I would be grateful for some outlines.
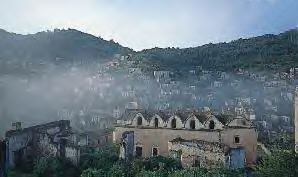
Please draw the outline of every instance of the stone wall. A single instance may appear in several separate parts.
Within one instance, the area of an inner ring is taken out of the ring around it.
[[[152,151],[153,147],[158,148],[158,154],[164,156],[169,156],[168,142],[176,138],[181,138],[187,140],[201,140],[209,142],[215,142],[222,143],[229,147],[233,148],[242,147],[245,149],[245,154],[247,165],[251,165],[256,161],[257,155],[257,134],[255,128],[242,128],[244,127],[236,128],[230,128],[226,127],[222,130],[194,130],[180,129],[160,128],[138,127],[119,126],[114,129],[113,135],[113,140],[117,143],[121,143],[122,134],[126,131],[134,131],[135,139],[134,138],[135,146],[142,147],[142,157],[148,157],[152,156]],[[238,137],[239,142],[235,142],[235,137]]]
[[[171,151],[175,151],[181,153],[181,160],[183,167],[187,167],[185,168],[196,166],[205,167],[209,167],[221,165],[224,165],[225,161],[225,156],[224,147],[220,147],[220,143],[214,143],[200,142],[199,145],[195,142],[191,143],[175,142],[169,142],[169,148]]]
[[[65,149],[65,158],[68,158],[73,164],[78,165],[79,163],[80,151],[78,147],[72,146],[66,146]]]
[[[243,147],[245,151],[246,162],[249,166],[253,164],[256,161],[257,157],[257,133],[255,129],[253,128],[227,128],[221,132],[221,142],[228,146],[232,148]],[[239,143],[236,143],[235,141],[235,137],[238,137],[239,139]]]
[[[184,139],[194,139],[207,141],[212,142],[220,142],[220,135],[219,131],[207,131],[193,130],[195,131],[179,129],[155,128],[146,128],[126,127],[115,127],[113,134],[113,140],[117,143],[121,143],[122,134],[126,131],[134,131],[134,138],[135,146],[139,146],[142,147],[142,157],[148,157],[152,156],[152,148],[154,147],[158,148],[158,154],[164,156],[168,156],[169,154],[168,146],[168,142],[176,138],[180,137]]]
[[[32,142],[33,138],[33,134],[32,131],[29,131],[9,137],[7,137],[8,145],[8,157],[10,157],[6,160],[8,160],[9,167],[15,167],[15,162],[22,158],[21,155],[22,157],[24,153],[24,149],[25,151],[27,146],[28,146],[29,142]]]
[[[8,142],[8,156],[7,158],[10,168],[13,168],[17,166],[23,167],[29,164],[33,164],[33,159],[43,156],[59,156],[59,155],[64,157],[66,151],[65,146],[68,141],[72,141],[72,135],[71,131],[70,122],[65,120],[60,120],[62,121],[57,121],[49,123],[18,130],[11,130],[6,133],[6,138]],[[63,144],[63,146],[59,145]]]

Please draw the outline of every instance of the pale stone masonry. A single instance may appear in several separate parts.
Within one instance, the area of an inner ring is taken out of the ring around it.
[[[179,138],[178,138],[169,142],[169,149],[172,157],[180,158],[180,159],[182,163],[183,167],[194,167],[192,166],[209,167],[216,166],[225,164],[225,145],[217,142],[208,142],[200,140],[186,140]]]
[[[210,112],[188,111],[164,111],[152,112],[140,110],[127,110],[117,121],[113,135],[114,142],[118,143],[122,143],[122,134],[129,131],[133,131],[134,133],[135,156],[140,157],[149,157],[157,155],[168,156],[170,155],[169,142],[177,138],[181,138],[185,140],[195,140],[222,144],[229,148],[243,148],[245,152],[245,161],[247,166],[250,166],[256,162],[257,156],[257,133],[251,122],[247,119],[241,116],[231,117],[227,120],[223,120],[215,116]]]
[[[80,155],[80,150],[75,141],[75,135],[72,130],[70,124],[70,120],[62,120],[34,126],[22,129],[21,124],[19,123],[14,123],[15,129],[6,132],[7,148],[7,155],[6,159],[8,163],[8,168],[23,167],[28,166],[29,169],[33,163],[35,159],[39,157],[44,157],[59,156],[63,158],[69,158],[74,164],[78,164]]]

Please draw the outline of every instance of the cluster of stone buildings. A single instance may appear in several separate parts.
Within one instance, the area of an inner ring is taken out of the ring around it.
[[[76,86],[69,102],[75,104],[62,106],[66,114],[58,116],[62,119],[68,119],[75,120],[79,128],[86,129],[103,129],[107,127],[113,127],[113,122],[94,112],[97,108],[101,112],[108,114],[116,113],[118,116],[124,112],[125,108],[130,108],[129,104],[133,102],[137,104],[137,108],[158,110],[179,109],[190,109],[207,106],[216,111],[225,114],[233,115],[238,110],[245,112],[245,116],[254,122],[258,131],[269,138],[281,132],[292,133],[294,128],[291,123],[290,106],[293,101],[293,85],[297,84],[298,68],[291,68],[289,72],[275,73],[263,73],[239,69],[233,72],[211,71],[198,66],[175,72],[154,68],[146,71],[142,66],[138,65],[138,61],[131,59],[129,55],[125,56],[115,55],[114,59],[105,63],[98,63],[92,67],[95,70],[89,70],[92,74],[85,76],[82,82]],[[81,76],[76,70],[77,64],[67,69],[71,71],[65,75]],[[30,79],[27,79],[26,84],[30,89]],[[181,78],[177,77],[178,73],[184,76]],[[0,109],[0,115],[6,113]]]
[[[181,160],[184,167],[191,167],[195,166],[204,167],[209,167],[222,165],[232,169],[237,169],[247,167],[251,167],[256,161],[258,157],[258,145],[257,141],[258,133],[252,120],[248,118],[247,113],[241,105],[234,108],[234,114],[214,114],[210,109],[204,108],[200,110],[194,109],[153,111],[136,108],[138,106],[131,106],[122,113],[118,112],[115,118],[114,131],[103,131],[108,126],[100,127],[101,131],[95,128],[97,124],[105,124],[97,114],[90,114],[93,116],[88,116],[85,121],[90,123],[90,130],[83,133],[79,133],[73,130],[68,120],[62,120],[34,126],[23,129],[19,122],[13,124],[13,129],[6,132],[5,141],[0,141],[0,177],[4,175],[5,168],[24,167],[33,164],[34,159],[41,157],[57,156],[70,159],[74,164],[78,164],[81,153],[87,149],[95,149],[113,141],[121,144],[120,153],[120,157],[129,162],[136,158],[147,158],[157,156],[169,156]],[[294,106],[295,140],[295,149],[298,153],[298,86],[295,93]]]
[[[14,129],[6,132],[6,145],[7,143],[6,158],[7,166],[10,168],[19,167],[26,168],[26,167],[30,168],[30,165],[33,165],[34,160],[38,157],[46,157],[57,156],[65,158],[69,158],[75,165],[79,162],[80,152],[80,148],[75,135],[71,129],[69,120],[61,120],[59,121],[51,122],[49,123],[26,128],[22,128],[20,122],[14,123]]]
[[[4,176],[5,169],[9,168],[28,169],[32,169],[35,160],[41,157],[58,157],[68,159],[75,165],[79,164],[81,154],[85,152],[93,151],[100,147],[101,147],[112,141],[112,135],[110,131],[92,131],[92,130],[81,133],[71,127],[70,120],[61,120],[25,128],[23,128],[20,122],[13,123],[13,128],[5,133],[5,141],[0,141],[0,177]]]
[[[208,106],[213,110],[227,114],[233,114],[236,108],[240,104],[246,113],[246,117],[255,123],[256,127],[261,133],[269,138],[281,132],[292,133],[293,129],[291,122],[291,111],[290,106],[294,100],[293,89],[297,83],[298,73],[298,68],[291,68],[288,72],[272,73],[258,72],[241,69],[231,72],[214,71],[206,70],[200,66],[195,66],[186,70],[176,71],[181,74],[183,79],[178,78],[176,73],[170,71],[154,69],[146,74],[143,69],[132,60],[128,60],[126,56],[118,57],[122,58],[114,61],[119,64],[107,66],[103,73],[115,78],[112,74],[109,74],[109,70],[123,70],[127,69],[129,72],[123,71],[123,77],[129,80],[125,83],[135,82],[141,85],[134,84],[134,87],[118,88],[121,93],[120,98],[126,101],[120,108],[124,108],[127,102],[134,101],[143,109],[167,110],[168,109],[191,109],[204,106]],[[145,90],[141,88],[146,85],[150,88],[154,89],[154,93],[147,93],[151,89]]]
[[[129,148],[127,142],[123,142],[123,135],[133,131],[133,144],[129,145],[134,147],[133,153],[135,157],[148,157],[160,155],[163,156],[169,156],[171,155],[180,159],[185,167],[194,166],[208,166],[212,164],[224,164],[232,168],[241,168],[252,165],[257,160],[257,133],[251,122],[245,118],[240,116],[234,117],[230,117],[226,119],[214,116],[211,112],[203,112],[195,110],[189,111],[163,111],[153,112],[138,110],[127,110],[118,120],[113,134],[113,138],[116,143],[124,143],[121,157],[129,156],[126,152],[125,148]]]

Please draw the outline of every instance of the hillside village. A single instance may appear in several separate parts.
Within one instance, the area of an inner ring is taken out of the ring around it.
[[[119,58],[100,66],[99,72],[88,80],[90,89],[80,94],[105,93],[105,95],[97,95],[102,99],[107,101],[112,98],[110,94],[117,95],[117,101],[122,103],[106,109],[97,109],[96,104],[89,107],[84,107],[80,112],[64,109],[64,114],[68,115],[67,119],[74,119],[75,115],[79,114],[75,119],[80,120],[80,114],[84,117],[82,120],[83,124],[90,125],[94,123],[96,128],[106,128],[111,126],[107,117],[118,117],[125,112],[125,109],[164,110],[181,110],[185,109],[190,110],[202,107],[213,110],[217,114],[230,115],[241,114],[253,122],[265,139],[270,139],[280,133],[290,133],[293,131],[292,116],[292,102],[293,104],[295,85],[297,84],[298,68],[290,68],[289,72],[271,73],[263,73],[250,71],[242,69],[238,69],[236,73],[230,73],[218,71],[211,71],[205,70],[200,66],[195,66],[194,69],[189,70],[188,74],[183,76],[185,79],[180,80],[176,79],[173,72],[167,71],[152,71],[150,74],[142,72],[142,69],[134,66],[134,61],[129,60],[129,56],[120,56]],[[112,87],[117,87],[116,92]],[[116,83],[125,83],[125,85],[121,84]],[[89,119],[84,118],[89,116]]]
[[[232,169],[252,168],[268,151],[266,147],[273,145],[289,150],[294,148],[294,112],[295,90],[298,83],[298,65],[290,65],[282,70],[261,70],[239,66],[231,70],[207,68],[203,65],[186,65],[173,69],[160,65],[129,49],[124,49],[112,41],[107,42],[116,51],[108,52],[98,60],[91,57],[65,58],[57,55],[53,58],[36,60],[26,59],[20,61],[18,56],[9,60],[4,58],[12,54],[8,52],[0,58],[0,67],[5,68],[0,78],[0,93],[4,101],[0,102],[0,116],[5,118],[0,127],[0,138],[7,141],[1,142],[7,151],[8,157],[6,167],[23,167],[34,162],[34,157],[50,156],[69,158],[74,165],[78,165],[82,154],[95,151],[111,143],[119,144],[120,158],[130,163],[134,158],[145,158],[159,156],[171,157],[179,160],[184,168],[196,166],[208,167],[223,164]],[[36,102],[27,102],[38,98]],[[79,32],[71,30],[71,34]],[[45,35],[55,35],[50,33]]]

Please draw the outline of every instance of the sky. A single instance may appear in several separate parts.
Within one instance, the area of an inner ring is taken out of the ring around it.
[[[12,32],[23,34],[34,33],[47,30],[72,28],[98,36],[108,40],[112,39],[124,46],[139,50],[156,47],[178,47],[182,48],[198,46],[208,43],[226,42],[240,38],[245,38],[270,33],[276,34],[298,26],[298,0],[0,0],[0,28]]]

